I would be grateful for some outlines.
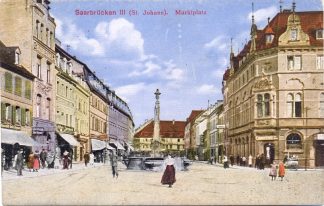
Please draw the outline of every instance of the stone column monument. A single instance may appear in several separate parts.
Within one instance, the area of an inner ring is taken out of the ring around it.
[[[154,113],[154,128],[153,135],[152,148],[154,157],[159,154],[160,150],[160,142],[161,144],[160,135],[160,109],[159,96],[162,94],[158,91],[160,90],[158,88],[155,93],[154,92],[156,100],[155,104]]]

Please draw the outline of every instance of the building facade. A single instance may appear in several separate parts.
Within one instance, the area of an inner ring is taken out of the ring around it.
[[[259,154],[264,154],[267,165],[274,160],[283,160],[285,156],[296,156],[299,160],[299,166],[308,167],[324,166],[323,132],[324,110],[323,104],[324,93],[323,40],[323,11],[315,11],[295,12],[295,4],[292,10],[284,10],[277,14],[264,29],[258,30],[252,16],[251,39],[245,46],[242,51],[235,56],[232,51],[230,57],[231,67],[224,73],[223,84],[225,129],[226,137],[226,150],[228,155],[249,157],[250,153],[254,158]]]
[[[90,91],[87,85],[83,79],[77,75],[78,71],[82,70],[84,64],[82,63],[63,49],[61,47],[59,42],[57,40],[56,49],[56,68],[57,72],[56,79],[56,116],[55,120],[57,129],[57,142],[62,154],[66,150],[71,152],[75,161],[80,161],[83,157],[84,151],[87,151],[87,145],[89,137],[89,122],[87,121],[89,117],[89,101]]]
[[[35,76],[20,64],[20,58],[21,52],[19,47],[7,47],[0,42],[0,80],[1,120],[1,147],[4,151],[5,159],[4,169],[9,169],[12,165],[14,156],[20,148],[24,148],[24,155],[28,154],[32,149],[35,144],[31,137],[32,131],[32,112],[33,106],[32,97],[33,87],[32,87]]]
[[[52,78],[55,77],[55,48],[54,35],[56,26],[54,20],[49,13],[49,6],[50,2],[47,0],[28,0],[23,2],[18,0],[1,2],[0,13],[0,23],[7,31],[0,34],[0,38],[4,44],[11,46],[15,45],[19,47],[21,51],[20,63],[24,67],[36,77],[34,80],[32,97],[33,101],[33,123],[32,136],[39,144],[35,145],[35,150],[40,150],[43,148],[53,151],[55,147],[55,126],[54,121],[55,93],[55,85]],[[19,27],[19,33],[17,29]]]
[[[160,151],[165,154],[170,153],[181,155],[185,155],[184,139],[184,135],[186,122],[184,121],[170,121],[160,120],[160,136],[161,142],[160,147]],[[141,152],[145,152],[150,153],[152,152],[154,127],[154,120],[150,120],[143,125],[135,131],[134,140],[134,146],[136,151]]]

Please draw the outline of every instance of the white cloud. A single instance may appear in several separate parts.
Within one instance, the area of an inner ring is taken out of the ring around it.
[[[116,93],[120,96],[126,101],[129,101],[130,97],[137,95],[141,92],[146,88],[146,86],[144,82],[139,82],[141,83],[131,84],[127,85],[116,88]]]
[[[256,18],[254,18],[256,23],[260,23],[265,21],[269,18],[268,17],[272,18],[278,11],[277,7],[275,6],[271,6],[267,8],[260,9],[254,12],[254,17]],[[250,12],[247,18],[250,22],[252,18],[252,12]]]
[[[103,46],[99,43],[99,41],[93,38],[88,38],[83,31],[76,26],[73,22],[69,21],[68,20],[65,24],[64,22],[57,18],[55,20],[57,24],[57,26],[56,35],[61,42],[61,43],[66,45],[70,45],[73,50],[78,51],[83,54],[85,55],[94,56],[103,56],[105,50]]]
[[[123,18],[117,18],[119,19],[114,19],[109,22],[99,22],[95,28],[95,32],[98,38],[103,41],[107,48],[107,52],[110,57],[134,60],[143,59],[148,58],[144,54],[144,40],[140,31],[136,30],[135,25],[127,20]]]
[[[210,84],[204,84],[198,87],[197,88],[197,92],[200,94],[206,95],[215,94],[218,92],[219,92],[215,86]]]
[[[222,36],[217,36],[217,37],[213,39],[213,40],[209,42],[204,45],[204,48],[209,49],[217,49],[221,51],[225,51],[228,50],[229,46],[229,44],[227,43],[223,43],[226,42],[226,38]]]

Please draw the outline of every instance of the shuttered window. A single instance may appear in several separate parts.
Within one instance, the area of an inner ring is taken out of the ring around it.
[[[31,98],[31,82],[27,80],[26,82],[25,80],[25,98],[30,100]]]
[[[20,77],[16,76],[15,79],[15,94],[19,96],[21,96],[22,90],[22,79]]]
[[[12,79],[12,74],[8,72],[6,72],[5,75],[5,91],[11,93],[12,93],[12,86],[13,88]]]

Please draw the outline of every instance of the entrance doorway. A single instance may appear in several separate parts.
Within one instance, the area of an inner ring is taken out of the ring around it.
[[[273,143],[268,143],[264,144],[264,153],[265,161],[266,165],[270,165],[273,161],[275,157],[275,148]]]
[[[324,165],[324,140],[316,140],[314,141],[315,149],[315,166],[318,167],[323,167]]]

